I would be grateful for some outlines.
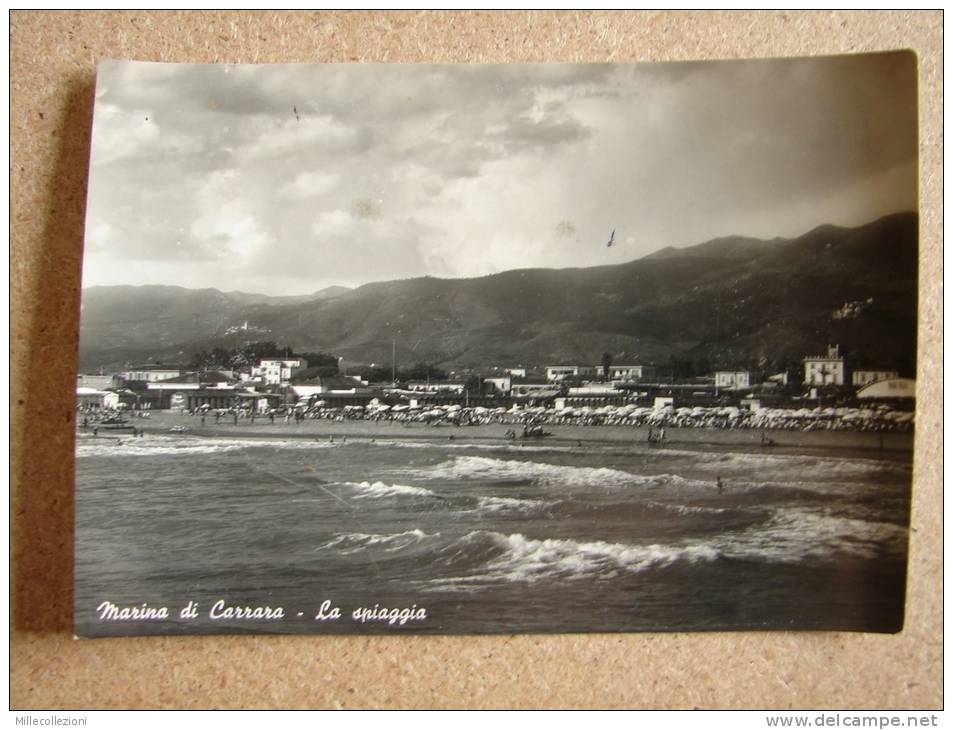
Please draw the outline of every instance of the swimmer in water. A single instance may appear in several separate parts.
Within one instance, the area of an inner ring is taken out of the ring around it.
[[[719,474],[716,480],[716,484],[717,490],[719,493],[723,493],[724,486],[721,478]]]

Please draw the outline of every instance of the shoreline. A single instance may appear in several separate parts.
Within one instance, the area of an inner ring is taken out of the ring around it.
[[[764,432],[774,443],[769,446],[761,444],[762,429],[683,428],[669,427],[665,429],[666,439],[663,444],[649,445],[648,426],[597,425],[547,425],[543,427],[553,435],[542,438],[507,440],[504,434],[513,425],[503,424],[486,424],[466,426],[413,424],[405,425],[398,422],[358,420],[334,421],[320,419],[286,423],[281,419],[273,423],[261,418],[253,425],[245,418],[237,423],[201,423],[201,417],[164,413],[144,418],[129,418],[129,424],[142,431],[144,435],[183,436],[206,438],[248,438],[329,441],[350,438],[360,441],[377,440],[456,442],[498,442],[502,445],[544,445],[550,443],[566,444],[643,446],[647,448],[698,447],[742,448],[762,452],[783,454],[793,450],[862,451],[883,458],[913,457],[914,433],[886,433],[846,431],[808,431],[768,430]],[[101,429],[97,438],[134,438],[129,431],[103,433]],[[76,427],[77,438],[92,438],[93,423],[86,428]],[[176,433],[169,430],[175,426],[184,426],[189,430]]]

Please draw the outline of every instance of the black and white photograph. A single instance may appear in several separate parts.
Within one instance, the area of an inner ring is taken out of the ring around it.
[[[915,422],[919,237],[917,59],[911,51],[822,57],[629,64],[396,64],[204,65],[111,61],[98,65],[89,167],[76,402],[75,635],[83,637],[171,634],[457,634],[781,630],[899,632],[904,623]]]

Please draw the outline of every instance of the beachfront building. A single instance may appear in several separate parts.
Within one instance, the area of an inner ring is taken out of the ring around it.
[[[341,376],[330,376],[326,377],[315,377],[308,380],[292,384],[291,389],[298,398],[307,398],[317,395],[363,395],[370,394],[373,390],[367,383],[355,377]]]
[[[752,379],[750,371],[716,371],[715,376],[715,384],[716,388],[725,389],[741,389],[750,388]]]
[[[899,377],[898,371],[874,370],[854,370],[851,374],[851,381],[853,386],[858,387],[862,387],[881,380],[895,379]]]
[[[818,386],[832,385],[841,386],[845,384],[845,359],[839,355],[839,345],[828,346],[827,355],[809,356],[804,358],[804,384]]]
[[[417,392],[444,393],[450,393],[463,394],[466,388],[466,383],[462,381],[411,381],[406,384],[406,390]]]
[[[517,367],[515,368],[505,368],[503,372],[514,378],[527,378],[527,368],[523,367]]]
[[[901,400],[911,400],[916,398],[916,380],[904,378],[892,378],[872,382],[859,390],[857,394],[857,399],[890,401]]]
[[[77,407],[86,410],[98,410],[104,408],[104,399],[108,392],[93,388],[79,386],[76,391]]]
[[[502,395],[509,395],[512,389],[512,381],[511,377],[488,377],[483,379],[484,383],[492,387],[493,391]]]
[[[185,371],[179,368],[171,368],[167,366],[137,366],[119,373],[125,382],[144,382],[148,383],[159,382],[182,376]]]
[[[226,409],[238,406],[242,403],[237,392],[232,388],[198,388],[200,389],[175,391],[169,394],[168,407],[174,409],[184,409],[190,411],[206,407],[214,409]]]
[[[230,407],[231,400],[224,406],[218,397],[228,399],[234,392],[234,386],[225,374],[214,371],[200,373],[196,372],[186,373],[178,377],[146,384],[146,393],[150,402],[155,403],[154,407],[162,409],[177,408],[191,409],[206,404],[216,408]],[[200,396],[207,391],[218,391],[218,396],[204,399]]]
[[[609,365],[608,379],[611,381],[624,382],[635,382],[648,380],[652,380],[656,378],[656,368],[652,366],[628,364]],[[595,374],[602,376],[604,372],[602,365],[598,365],[594,369]]]
[[[576,365],[559,365],[555,366],[546,366],[546,379],[551,382],[562,380],[568,377],[573,377],[591,375],[596,372],[596,368],[588,366]]]
[[[108,390],[103,398],[103,406],[108,409],[112,409],[117,410],[126,408],[133,409],[138,409],[140,400],[140,395],[131,390],[123,388],[115,388],[117,389]]]
[[[186,373],[177,377],[147,383],[147,389],[153,391],[165,391],[198,390],[204,388],[226,388],[231,387],[228,376],[218,371],[199,372]]]
[[[515,397],[536,397],[543,398],[554,397],[559,394],[558,386],[549,381],[533,380],[531,381],[519,381],[512,384],[511,391],[511,395]]]
[[[264,393],[236,391],[234,394],[234,401],[240,408],[260,414],[267,414],[272,410],[281,406],[284,399],[283,395],[279,393]]]
[[[116,375],[105,375],[79,374],[77,377],[77,387],[91,388],[97,390],[105,390],[109,388],[119,387],[121,384],[121,378]]]
[[[307,362],[302,359],[288,359],[282,360],[262,359],[257,367],[252,368],[251,377],[262,377],[268,385],[273,385],[289,384],[294,375],[308,368]]]

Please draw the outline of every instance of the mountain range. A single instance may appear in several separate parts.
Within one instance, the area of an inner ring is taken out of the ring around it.
[[[912,376],[915,367],[918,276],[918,219],[915,213],[898,213],[856,228],[822,225],[799,237],[764,240],[737,236],[720,238],[686,248],[665,248],[641,259],[616,265],[560,269],[517,269],[479,278],[449,279],[426,277],[370,283],[353,289],[335,286],[304,297],[281,297],[166,286],[89,287],[83,291],[79,367],[84,371],[150,362],[187,362],[193,352],[267,339],[303,351],[325,351],[357,363],[390,363],[393,347],[400,365],[427,361],[444,367],[531,366],[576,362],[596,365],[605,351],[616,361],[666,365],[673,359],[702,360],[714,367],[794,367],[804,355],[821,353],[833,342],[857,365],[898,369]]]

